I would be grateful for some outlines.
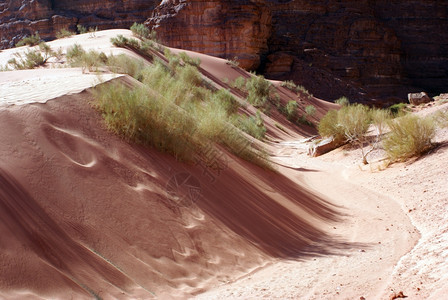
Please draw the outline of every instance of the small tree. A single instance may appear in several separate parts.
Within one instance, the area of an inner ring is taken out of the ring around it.
[[[367,156],[370,151],[366,153],[363,147],[366,141],[366,134],[368,130],[369,126],[371,122],[371,117],[370,110],[367,106],[359,104],[354,105],[346,106],[341,109],[338,113],[338,123],[342,126],[345,136],[350,143],[358,145],[361,149],[362,153],[363,164],[367,164]]]

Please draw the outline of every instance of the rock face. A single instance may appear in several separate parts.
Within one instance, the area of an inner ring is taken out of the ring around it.
[[[347,95],[352,101],[398,97],[404,101],[408,92],[426,91],[438,94],[445,91],[448,84],[448,1],[430,0],[398,0],[394,1],[378,0],[341,0],[337,1],[319,0],[314,1],[296,0],[141,0],[105,1],[101,2],[81,0],[0,0],[0,48],[12,47],[23,36],[38,31],[43,38],[53,38],[59,29],[66,28],[75,31],[77,23],[86,27],[97,25],[99,29],[112,28],[129,28],[133,22],[144,22],[157,31],[160,40],[169,46],[192,50],[229,59],[237,58],[241,66],[247,69],[254,69],[272,79],[292,79],[298,84],[304,85],[316,96],[331,100]]]
[[[158,37],[163,43],[173,47],[196,51],[220,57],[232,59],[237,58],[241,67],[254,70],[260,65],[261,57],[268,49],[267,41],[271,33],[271,15],[269,9],[262,0],[229,0],[225,1],[179,0],[168,0],[161,3],[156,9],[153,16],[145,23],[157,31]]]
[[[163,42],[171,46],[194,50],[221,57],[232,58],[237,55],[244,67],[253,68],[260,65],[258,71],[271,78],[284,79],[304,77],[311,81],[319,81],[319,73],[331,74],[335,81],[334,88],[327,88],[328,93],[310,89],[315,95],[335,99],[343,95],[352,96],[354,100],[388,96],[406,97],[407,92],[422,89],[440,93],[448,84],[448,2],[435,0],[419,1],[398,0],[393,2],[382,0],[337,1],[319,0],[315,1],[295,0],[223,1],[169,0],[163,1],[146,24],[155,28]],[[310,75],[297,73],[310,68]],[[363,86],[366,91],[360,90],[358,86]]]
[[[86,27],[98,27],[99,29],[120,28],[129,28],[134,22],[138,22],[142,23],[152,12],[156,4],[156,0],[136,0],[110,1],[62,0],[25,0],[21,1],[13,0],[0,1],[0,49],[12,47],[25,35],[30,35],[37,31],[42,39],[50,39],[55,38],[57,32],[64,28],[72,31],[76,31],[76,25],[80,24]]]

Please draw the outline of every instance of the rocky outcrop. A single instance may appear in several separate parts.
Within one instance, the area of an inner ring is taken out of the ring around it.
[[[271,33],[271,15],[269,9],[262,0],[231,0],[227,1],[177,0],[168,0],[161,3],[156,9],[152,18],[147,21],[147,25],[155,29],[161,42],[173,47],[196,51],[220,57],[232,59],[237,58],[241,67],[254,70],[260,65],[261,57],[268,49],[267,41]]]
[[[55,38],[57,32],[64,28],[72,31],[76,31],[76,25],[80,24],[86,27],[98,27],[99,29],[118,28],[129,28],[134,22],[138,22],[142,23],[152,12],[156,4],[156,0],[95,1],[79,0],[74,1],[64,0],[26,0],[22,1],[8,0],[0,4],[0,49],[12,47],[24,36],[34,34],[37,30],[43,39],[51,39]]]

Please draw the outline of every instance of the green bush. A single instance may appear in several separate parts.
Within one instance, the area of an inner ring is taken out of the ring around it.
[[[144,86],[135,90],[131,90],[124,87],[105,84],[97,90],[97,108],[102,112],[108,126],[113,130],[129,140],[148,145],[152,145],[158,149],[172,154],[180,160],[189,161],[195,156],[204,154],[211,145],[220,144],[242,158],[257,164],[265,168],[271,168],[266,154],[252,147],[251,143],[241,131],[245,131],[258,138],[263,138],[266,131],[260,112],[255,117],[245,118],[238,115],[239,104],[228,91],[208,89],[196,67],[189,64],[184,65],[178,64],[173,70],[157,60],[153,64],[137,72]],[[120,65],[123,63],[114,63],[115,57],[109,57],[107,65]]]
[[[129,56],[122,54],[116,56],[112,55],[108,58],[106,58],[107,65],[112,72],[116,73],[127,74],[140,81],[144,80],[143,79],[143,74],[144,65],[143,61],[140,61],[136,59],[130,58]],[[101,60],[104,61],[104,59]]]
[[[125,139],[147,145],[151,145],[162,151],[170,153],[180,160],[191,160],[195,150],[198,146],[199,142],[194,134],[197,128],[195,120],[182,110],[162,98],[157,98],[150,93],[145,88],[129,89],[121,85],[108,84],[98,88],[96,95],[97,103],[97,107],[102,113],[109,128],[124,137]]]
[[[297,113],[298,104],[296,101],[290,100],[285,107],[285,111],[286,115],[289,120],[293,120],[296,117]]]
[[[233,121],[234,125],[239,128],[243,131],[255,138],[261,140],[265,137],[266,129],[264,125],[264,122],[259,111],[258,110],[256,116],[249,116],[251,117],[243,116],[237,116]]]
[[[58,32],[57,31],[56,36],[59,40],[60,39],[72,36],[73,35],[75,35],[75,33],[70,31],[65,28],[63,28]]]
[[[448,110],[444,109],[446,110],[440,110],[436,112],[433,116],[435,123],[438,126],[443,128],[448,127]]]
[[[140,38],[148,38],[149,40],[150,34],[151,33],[149,29],[143,24],[134,23],[130,28],[130,29],[134,35]]]
[[[221,89],[214,93],[213,96],[212,100],[217,102],[223,107],[226,112],[228,116],[230,116],[237,113],[240,107],[239,103],[228,90],[222,89]]]
[[[341,143],[345,141],[346,140],[343,127],[338,123],[338,111],[334,110],[331,110],[327,112],[327,113],[320,121],[318,125],[318,130],[319,134],[323,137],[333,137],[336,142],[337,143]]]
[[[246,79],[244,77],[240,76],[238,76],[231,84],[230,83],[231,87],[241,90],[245,90],[246,83]]]
[[[10,59],[8,62],[14,69],[19,70],[28,69],[32,69],[45,64],[51,57],[55,56],[55,52],[45,43],[43,42],[39,44],[39,50],[29,50],[23,55],[19,53],[15,53],[15,58]]]
[[[77,30],[79,34],[84,34],[88,32],[87,29],[87,28],[80,24],[77,24]]]
[[[373,124],[376,126],[378,132],[378,136],[382,135],[383,133],[384,128],[387,123],[392,117],[392,116],[389,110],[381,109],[372,109],[371,112],[371,116]]]
[[[200,66],[201,60],[198,58],[194,58],[190,57],[187,53],[183,52],[181,52],[180,51],[179,56],[183,61],[184,63],[189,64],[196,67]]]
[[[350,105],[350,102],[348,98],[344,96],[342,97],[341,97],[336,100],[335,99],[335,103],[343,107],[346,106]]]
[[[304,96],[308,98],[309,99],[313,97],[313,96],[304,86],[300,85],[299,85],[295,87],[297,88],[296,89],[299,94],[297,95],[300,96]]]
[[[271,83],[265,79],[262,75],[257,76],[253,75],[246,83],[246,89],[248,93],[247,99],[249,103],[250,103],[256,107],[265,107],[270,95]]]
[[[348,141],[352,142],[356,142],[364,137],[369,127],[371,120],[370,110],[367,106],[360,104],[356,104],[343,107],[338,112],[338,124],[343,127],[344,134]]]
[[[389,121],[388,125],[391,131],[383,141],[383,145],[389,157],[392,161],[401,160],[405,160],[414,156],[419,156],[421,155],[433,147],[433,145],[431,141],[435,134],[435,127],[434,120],[430,118],[422,118],[412,115],[408,115]]]
[[[408,107],[406,103],[399,103],[393,105],[388,108],[390,111],[393,117],[398,117],[404,115],[408,111]]]
[[[35,34],[30,36],[26,36],[19,41],[16,45],[16,47],[24,46],[27,45],[29,46],[33,46],[37,45],[42,41],[37,31]]]
[[[296,85],[293,81],[289,80],[285,81],[284,80],[281,84],[282,87],[285,87],[291,90],[296,91],[297,86]]]
[[[305,112],[307,115],[311,117],[315,115],[316,111],[316,107],[312,105],[309,105],[305,107]]]

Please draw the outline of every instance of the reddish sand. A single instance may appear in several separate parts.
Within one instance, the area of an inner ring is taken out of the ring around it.
[[[203,299],[220,298],[360,299],[383,299],[400,290],[411,299],[441,299],[447,294],[448,217],[443,212],[447,206],[446,169],[439,166],[448,159],[448,149],[443,145],[429,155],[411,164],[395,164],[380,173],[382,152],[374,153],[370,168],[360,167],[359,149],[340,149],[314,159],[307,157],[304,138],[316,133],[312,127],[296,128],[273,108],[270,116],[264,116],[268,132],[267,148],[276,164],[277,172],[265,171],[219,149],[219,169],[204,168],[202,164],[184,164],[153,149],[127,143],[107,130],[99,113],[91,107],[92,95],[90,90],[80,91],[94,85],[89,76],[73,69],[58,69],[61,79],[71,76],[81,86],[68,84],[52,85],[51,92],[34,85],[30,88],[20,71],[0,73],[0,91],[18,90],[0,99],[0,298],[11,299],[36,298],[91,298],[95,296],[108,299],[186,298],[196,296]],[[189,53],[201,58],[201,72],[216,85],[231,89],[223,79],[250,74],[233,68],[223,60],[199,54]],[[94,38],[83,35],[55,42],[51,45],[78,43],[108,52],[120,51],[110,45],[109,38],[118,32],[129,35],[129,31],[103,31]],[[316,120],[335,105],[313,98],[299,97],[274,81],[283,104],[292,99],[317,107]],[[47,69],[24,71],[33,81],[40,80],[44,86],[53,81]],[[437,140],[445,145],[448,140],[448,130],[438,132]],[[112,80],[129,84],[133,81],[123,76]],[[244,97],[238,91],[230,89],[237,97]]]

